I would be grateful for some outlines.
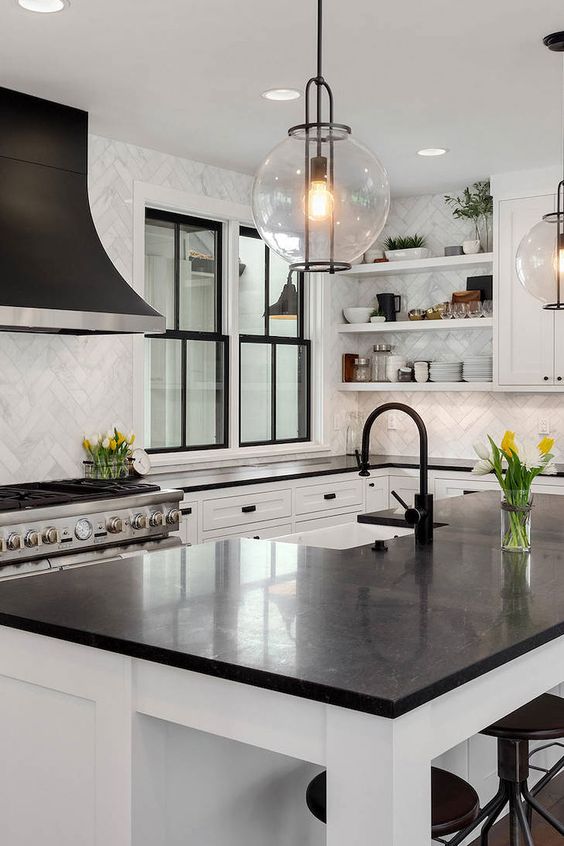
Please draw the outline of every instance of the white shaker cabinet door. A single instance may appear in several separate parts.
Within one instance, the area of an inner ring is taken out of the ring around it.
[[[554,196],[546,195],[499,201],[499,283],[496,307],[498,326],[498,376],[500,385],[542,386],[554,384],[554,313],[543,309],[542,304],[526,291],[518,279],[515,266],[516,253],[522,239],[532,226],[541,220],[543,215],[554,209]]]

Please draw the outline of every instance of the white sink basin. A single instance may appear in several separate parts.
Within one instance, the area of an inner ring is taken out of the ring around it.
[[[277,541],[327,549],[348,549],[371,544],[376,540],[388,540],[396,537],[414,534],[412,529],[389,526],[383,526],[353,522],[340,525],[306,531],[278,537],[272,539]]]

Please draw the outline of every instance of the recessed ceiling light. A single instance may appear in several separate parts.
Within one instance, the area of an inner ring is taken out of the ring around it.
[[[299,90],[288,88],[276,88],[267,90],[262,93],[263,98],[276,101],[285,101],[298,99],[301,95]]]
[[[434,157],[441,156],[447,153],[449,151],[445,148],[425,148],[417,151],[417,155],[424,157]]]
[[[31,12],[44,13],[49,13],[60,12],[70,5],[68,0],[17,0],[19,6]]]

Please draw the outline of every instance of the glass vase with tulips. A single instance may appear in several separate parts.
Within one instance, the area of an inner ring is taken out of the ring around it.
[[[135,435],[132,431],[124,434],[115,426],[104,434],[97,433],[83,437],[83,446],[89,458],[85,463],[85,471],[88,478],[103,479],[114,479],[126,477],[129,473],[128,461],[131,454],[131,447],[135,440]]]
[[[502,491],[501,516],[501,540],[502,550],[520,552],[531,550],[530,533],[532,500],[531,489],[534,479],[540,474],[554,473],[553,454],[554,438],[545,437],[538,443],[517,440],[513,431],[506,431],[499,445],[488,435],[488,443],[478,442],[474,444],[474,449],[479,459],[472,471],[475,475],[485,475],[494,472]]]

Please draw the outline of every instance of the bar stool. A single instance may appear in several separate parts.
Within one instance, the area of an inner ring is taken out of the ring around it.
[[[510,839],[511,846],[518,846],[521,832],[527,846],[534,846],[531,828],[533,810],[564,837],[564,826],[537,801],[536,796],[564,766],[564,756],[549,770],[543,770],[546,774],[531,791],[528,787],[529,758],[541,749],[529,751],[529,741],[540,740],[553,741],[564,736],[564,699],[550,694],[543,694],[485,729],[482,734],[497,737],[498,772],[500,781],[498,793],[488,805],[489,810],[481,835],[481,846],[487,846],[490,829],[505,807],[509,805]],[[558,743],[549,743],[541,748],[563,745]]]
[[[477,820],[479,813],[479,798],[474,788],[460,777],[439,768],[431,767],[432,838],[444,843],[443,837],[465,829]],[[326,823],[326,772],[322,772],[309,783],[306,793],[306,803],[312,814],[321,822]]]

